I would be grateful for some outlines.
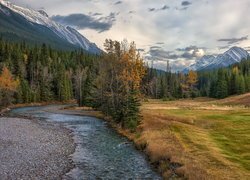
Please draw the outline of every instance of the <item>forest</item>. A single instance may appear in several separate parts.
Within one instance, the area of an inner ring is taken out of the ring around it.
[[[0,107],[5,107],[12,103],[50,102],[55,101],[66,102],[73,99],[77,100],[79,106],[89,106],[102,111],[106,116],[111,116],[114,121],[125,127],[133,129],[140,123],[140,102],[148,98],[163,99],[164,101],[185,98],[192,98],[203,96],[218,98],[224,98],[231,95],[240,94],[250,91],[250,58],[229,67],[208,71],[197,72],[191,71],[185,74],[179,72],[173,73],[169,64],[166,67],[166,71],[160,71],[146,65],[136,47],[135,43],[121,42],[110,40],[106,40],[104,44],[105,52],[99,55],[90,54],[82,50],[68,51],[62,51],[54,49],[45,44],[38,46],[31,46],[24,43],[11,43],[0,39]]]
[[[158,99],[169,100],[184,98],[207,97],[222,99],[232,95],[237,95],[246,93],[250,91],[250,57],[247,59],[243,59],[240,63],[234,64],[229,67],[216,69],[207,71],[201,71],[197,72],[191,71],[189,73],[185,74],[177,72],[178,73],[171,73],[171,69],[168,64],[165,72],[159,71],[152,68],[148,68],[147,74],[144,78],[143,88],[142,92],[149,97]]]

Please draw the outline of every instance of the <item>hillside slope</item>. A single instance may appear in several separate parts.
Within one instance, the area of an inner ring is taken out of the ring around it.
[[[249,55],[249,53],[245,50],[242,48],[234,46],[222,54],[217,55],[219,56],[207,55],[203,56],[202,58],[198,60],[193,64],[183,70],[184,74],[185,73],[191,70],[195,71],[199,71],[216,69],[224,67],[227,67],[233,64],[241,62],[243,59],[247,59]]]
[[[230,105],[239,105],[250,106],[250,93],[247,93],[245,94],[233,96],[231,96],[227,98],[220,100],[214,101],[219,104]]]
[[[76,30],[70,27],[66,27],[59,24],[50,19],[47,14],[43,11],[36,11],[31,9],[25,8],[20,7],[5,1],[0,1],[0,36],[7,40],[19,42],[21,41],[25,41],[32,44],[40,44],[45,43],[55,48],[62,49],[69,49],[69,50],[81,48],[89,52],[94,53],[100,53],[101,51],[96,45],[83,36]]]

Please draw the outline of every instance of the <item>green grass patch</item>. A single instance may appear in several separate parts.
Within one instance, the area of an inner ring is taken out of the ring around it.
[[[222,111],[218,110],[199,110],[179,109],[177,110],[159,110],[158,113],[168,116],[173,116],[178,118],[195,119],[194,126],[204,129],[209,135],[212,141],[216,143],[219,148],[226,158],[235,163],[236,163],[246,170],[250,172],[250,114],[249,110]],[[195,146],[201,150],[205,150],[207,148],[198,142],[194,142],[196,139],[190,140],[193,139],[189,136],[192,136],[189,131],[191,131],[192,127],[187,126],[183,128],[175,126],[171,129],[180,136],[183,141],[187,144]],[[184,129],[189,128],[191,129]],[[195,136],[195,134],[192,135]]]

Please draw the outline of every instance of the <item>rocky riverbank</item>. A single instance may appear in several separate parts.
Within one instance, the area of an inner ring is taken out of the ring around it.
[[[74,151],[75,146],[70,133],[67,129],[47,122],[43,122],[33,119],[9,117],[0,117],[0,122],[0,179],[59,179],[73,167],[72,163],[69,157]]]

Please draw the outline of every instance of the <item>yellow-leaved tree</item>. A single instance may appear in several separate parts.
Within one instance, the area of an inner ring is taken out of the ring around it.
[[[121,101],[122,105],[121,110],[122,117],[120,117],[122,120],[123,125],[127,126],[128,128],[133,129],[138,125],[139,121],[139,117],[140,95],[140,91],[142,79],[144,76],[146,72],[145,66],[141,57],[138,51],[137,51],[135,43],[133,42],[129,44],[125,41],[124,40],[121,44],[121,54],[120,63],[121,71],[119,75],[120,79],[120,82],[122,86],[121,97]]]
[[[112,116],[113,119],[124,127],[127,127],[131,129],[135,129],[139,122],[140,117],[139,113],[140,101],[140,91],[142,79],[146,72],[146,69],[142,59],[136,48],[135,42],[129,43],[125,40],[122,42],[114,41],[110,40],[106,40],[104,46],[106,51],[103,55],[100,61],[100,70],[96,79],[95,84],[95,94],[99,94],[95,99],[97,106],[107,115]]]
[[[2,72],[0,75],[0,106],[6,106],[8,105],[12,102],[14,91],[15,93],[19,85],[19,80],[15,80],[12,75],[8,68],[7,67],[3,67]]]
[[[136,47],[134,42],[133,41],[130,45],[129,50],[124,50],[122,51],[121,62],[121,66],[123,67],[121,72],[120,77],[126,89],[128,90],[132,89],[137,91],[139,92],[142,79],[144,76],[146,72],[145,65],[144,67],[143,59],[141,58],[139,53],[137,52]]]
[[[196,95],[195,92],[197,83],[198,81],[198,77],[197,72],[191,70],[187,75],[186,83],[188,88],[188,90],[192,97],[193,99]]]

